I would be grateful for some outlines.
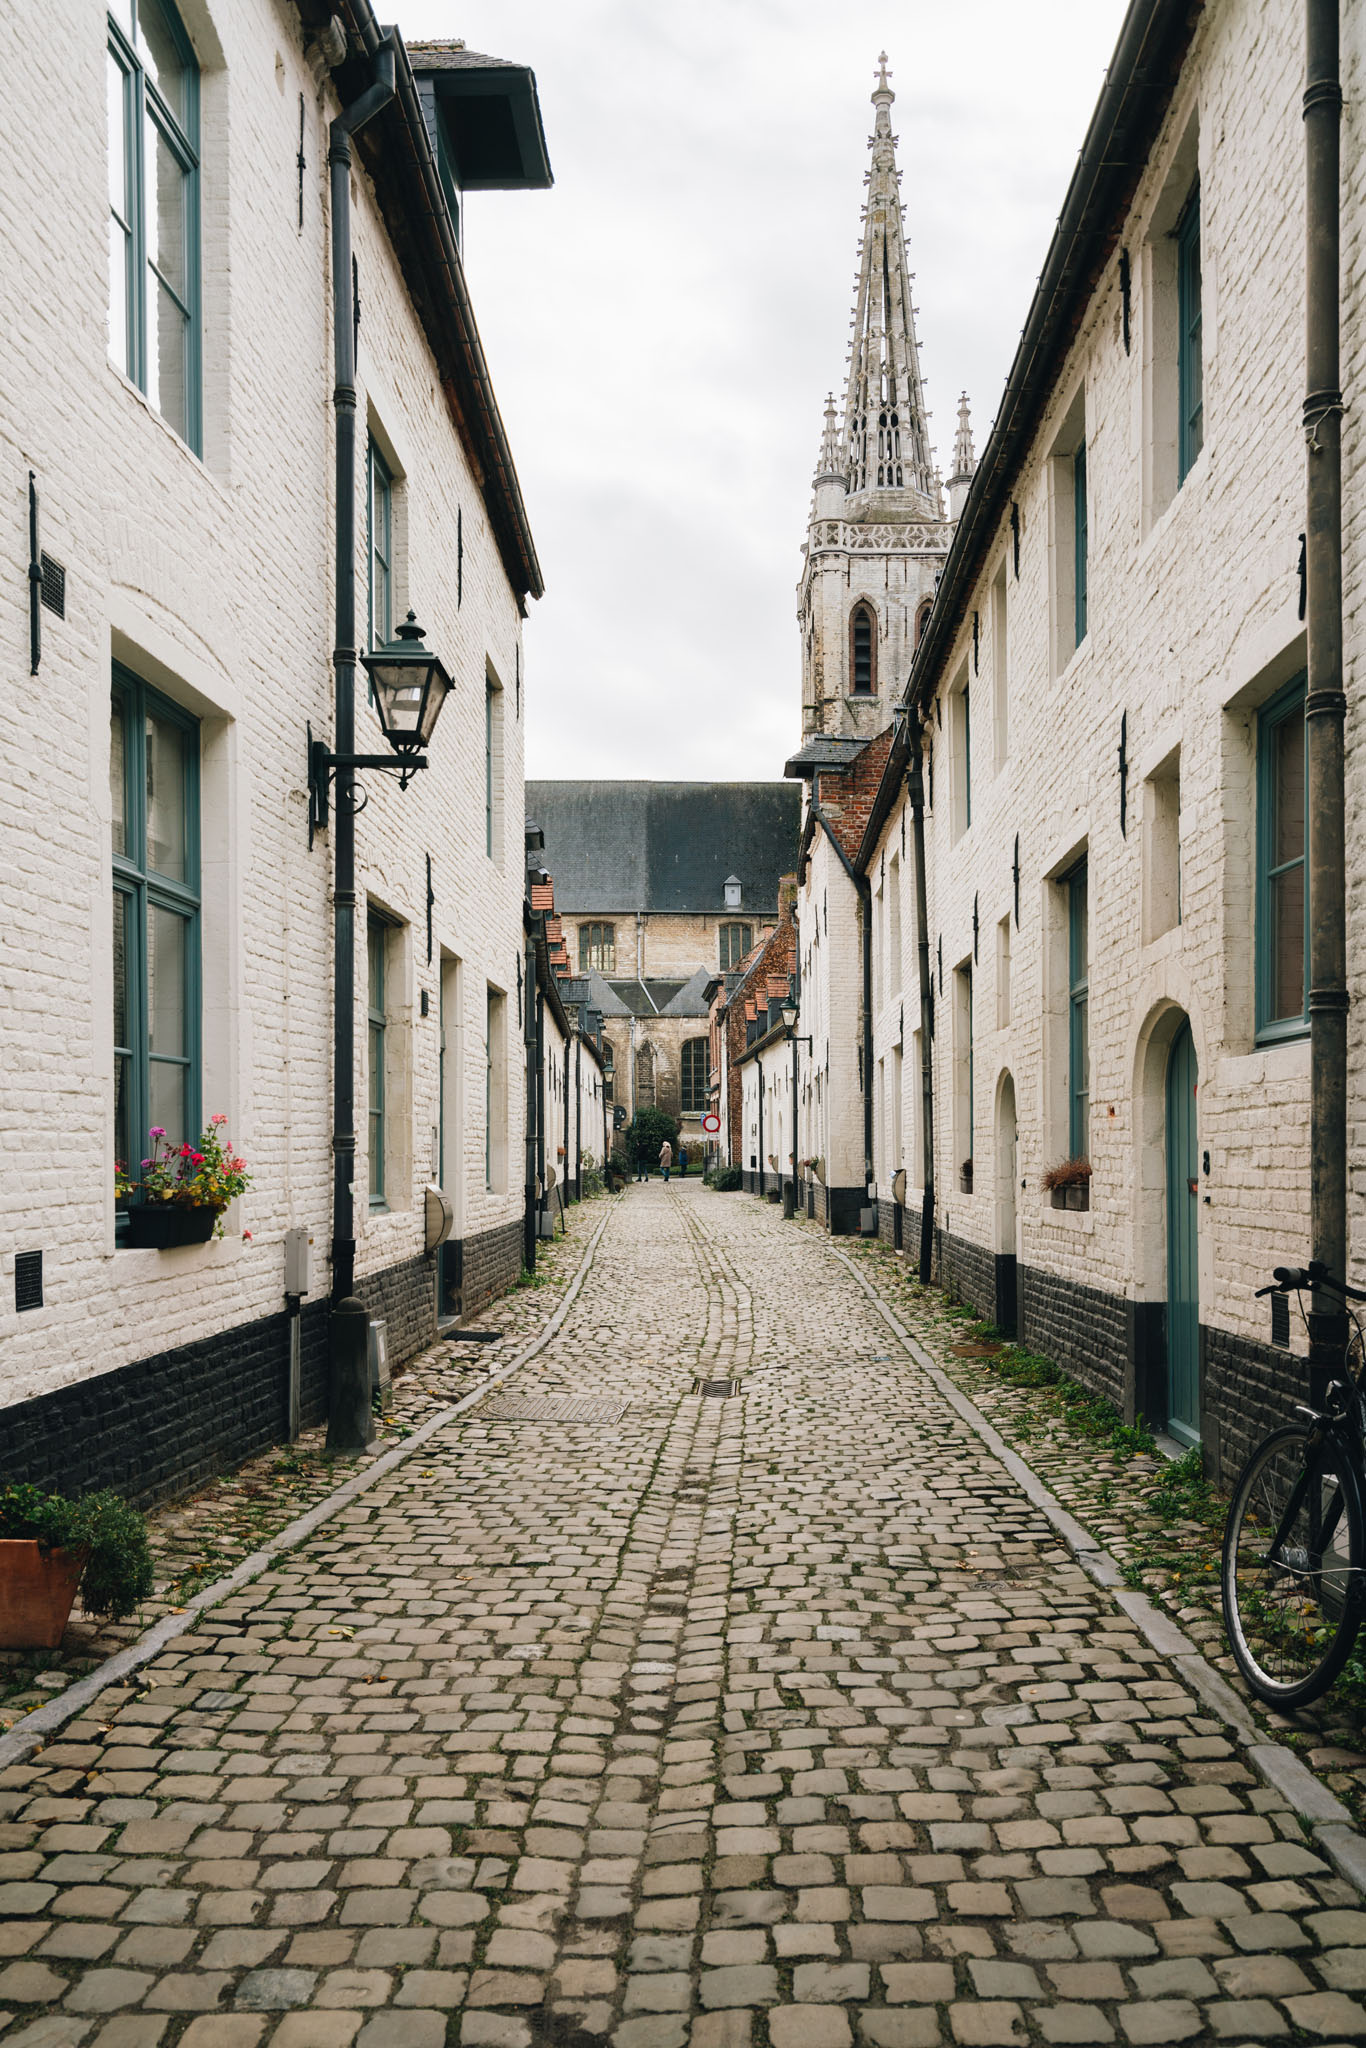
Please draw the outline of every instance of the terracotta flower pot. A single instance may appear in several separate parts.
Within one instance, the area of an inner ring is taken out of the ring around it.
[[[60,1646],[86,1562],[86,1551],[45,1550],[35,1539],[0,1539],[0,1649],[55,1649]]]

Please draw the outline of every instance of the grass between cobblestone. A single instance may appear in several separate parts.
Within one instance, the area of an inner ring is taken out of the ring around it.
[[[903,1322],[945,1373],[1037,1473],[1071,1515],[1101,1541],[1120,1567],[1127,1585],[1144,1591],[1167,1610],[1277,1739],[1296,1750],[1366,1828],[1366,1633],[1342,1677],[1323,1700],[1290,1716],[1269,1711],[1249,1693],[1227,1648],[1220,1605],[1219,1565],[1227,1498],[1206,1481],[1198,1447],[1173,1460],[1163,1456],[1146,1424],[1126,1425],[1111,1403],[1070,1381],[1050,1359],[1005,1342],[972,1308],[915,1279],[912,1253],[896,1253],[880,1241],[860,1240],[844,1244]]]
[[[536,1273],[522,1275],[509,1292],[479,1313],[477,1326],[501,1331],[501,1343],[473,1345],[442,1340],[394,1371],[391,1410],[380,1417],[372,1450],[359,1460],[328,1453],[325,1426],[305,1431],[295,1443],[276,1446],[184,1497],[148,1512],[148,1532],[156,1569],[154,1592],[133,1616],[120,1623],[94,1620],[76,1609],[59,1651],[0,1651],[0,1734],[57,1696],[168,1613],[175,1612],[344,1483],[367,1461],[402,1443],[427,1417],[472,1393],[553,1315],[573,1278],[608,1197],[600,1196],[569,1207],[566,1233],[539,1246]]]

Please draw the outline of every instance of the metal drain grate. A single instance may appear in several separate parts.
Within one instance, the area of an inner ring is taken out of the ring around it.
[[[739,1381],[735,1379],[694,1379],[693,1393],[706,1398],[726,1399],[734,1397],[739,1391]]]
[[[626,1401],[614,1398],[572,1397],[522,1397],[509,1395],[494,1398],[483,1404],[478,1411],[480,1418],[507,1421],[537,1421],[597,1424],[613,1424],[620,1420],[628,1405]]]

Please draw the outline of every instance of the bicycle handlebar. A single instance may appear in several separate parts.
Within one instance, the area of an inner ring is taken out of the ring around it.
[[[1366,1301],[1366,1291],[1351,1287],[1331,1273],[1322,1262],[1311,1260],[1308,1266],[1300,1268],[1278,1267],[1274,1269],[1274,1278],[1272,1284],[1256,1290],[1256,1298],[1275,1292],[1297,1292],[1315,1288],[1326,1288],[1354,1301]]]

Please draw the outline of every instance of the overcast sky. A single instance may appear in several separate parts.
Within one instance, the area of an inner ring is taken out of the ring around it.
[[[555,184],[552,191],[469,196],[465,255],[474,303],[529,511],[547,588],[527,624],[528,775],[768,780],[801,737],[795,593],[826,390],[843,386],[876,55],[887,49],[932,438],[947,474],[960,387],[967,388],[980,452],[1123,12],[1123,0],[960,0],[936,6],[884,0],[687,0],[401,0],[397,15],[407,37],[446,35],[535,69]]]

